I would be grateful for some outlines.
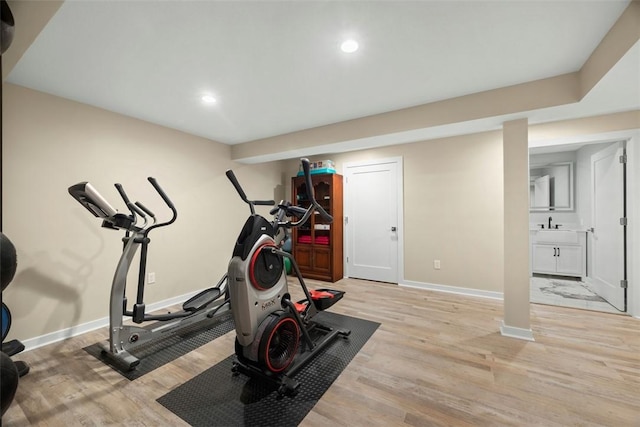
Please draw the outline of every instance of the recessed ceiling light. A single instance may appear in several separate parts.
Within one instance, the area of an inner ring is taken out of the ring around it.
[[[208,94],[206,94],[202,96],[201,99],[204,104],[213,104],[217,102],[216,98],[212,95]]]
[[[348,53],[352,53],[358,50],[359,45],[358,45],[357,41],[353,40],[354,39],[350,39],[343,42],[340,47],[343,52]]]

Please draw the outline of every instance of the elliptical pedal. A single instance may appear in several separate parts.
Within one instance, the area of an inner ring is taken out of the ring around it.
[[[2,352],[6,353],[8,356],[12,356],[21,352],[25,349],[25,347],[23,343],[18,340],[15,339],[10,341],[2,343]]]
[[[202,310],[206,307],[211,303],[219,298],[222,294],[220,288],[209,288],[199,293],[188,300],[184,302],[182,307],[184,311],[195,312]]]
[[[306,300],[302,300],[298,302],[295,302],[294,304],[295,308],[298,313],[301,314],[305,312],[309,306],[309,302]]]
[[[344,297],[345,292],[326,288],[321,289],[311,290],[309,292],[311,296],[313,302],[317,310],[322,311],[332,306]]]

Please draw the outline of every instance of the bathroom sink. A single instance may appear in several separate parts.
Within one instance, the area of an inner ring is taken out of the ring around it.
[[[578,232],[569,230],[548,229],[546,230],[541,230],[537,231],[536,236],[536,241],[543,243],[578,243]]]

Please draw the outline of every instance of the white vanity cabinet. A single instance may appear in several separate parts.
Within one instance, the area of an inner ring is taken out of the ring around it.
[[[539,273],[557,275],[582,277],[586,277],[586,232],[582,231],[558,230],[540,230],[531,232],[531,269],[533,273]]]

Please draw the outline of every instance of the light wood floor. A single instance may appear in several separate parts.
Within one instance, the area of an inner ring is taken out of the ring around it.
[[[350,279],[346,279],[331,286],[348,291],[345,297],[332,311],[380,322],[381,326],[300,425],[307,426],[504,426],[640,426],[640,321],[627,316],[532,304],[532,327],[536,342],[501,337],[498,326],[503,317],[501,301],[460,296]],[[232,354],[234,336],[232,332],[135,381],[129,381],[85,352],[83,347],[106,338],[106,330],[100,330],[16,356],[31,365],[31,372],[21,380],[16,398],[2,420],[5,426],[45,425],[49,426],[102,425],[153,426],[168,425],[183,426],[184,422],[154,400]],[[309,282],[312,288],[318,287],[319,282]]]

